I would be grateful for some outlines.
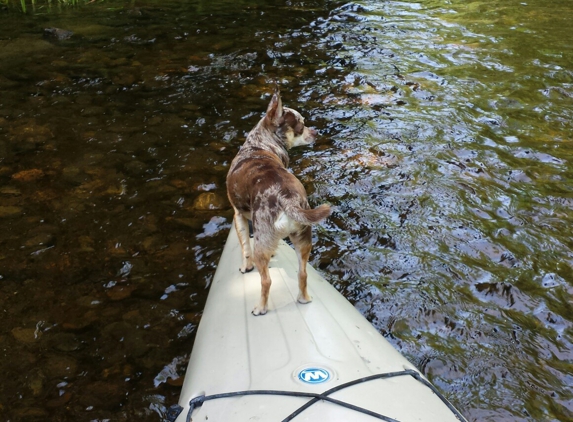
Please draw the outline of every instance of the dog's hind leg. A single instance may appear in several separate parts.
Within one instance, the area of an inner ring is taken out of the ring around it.
[[[312,297],[308,294],[307,287],[307,273],[306,268],[312,247],[312,234],[310,226],[305,226],[301,231],[290,235],[289,237],[295,248],[297,254],[299,266],[298,283],[299,281],[299,294],[297,299],[299,303],[305,304],[312,301]]]
[[[235,207],[234,223],[241,246],[242,252],[242,265],[240,269],[242,273],[250,272],[254,269],[253,264],[252,256],[253,256],[250,242],[249,233],[249,228],[248,221]]]
[[[255,244],[255,255],[254,260],[261,277],[261,295],[259,303],[252,311],[252,314],[256,316],[266,314],[268,309],[268,301],[269,293],[271,285],[271,280],[268,267],[270,260],[270,254],[263,252],[257,251],[257,247]]]

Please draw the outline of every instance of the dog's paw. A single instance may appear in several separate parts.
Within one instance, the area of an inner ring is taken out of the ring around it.
[[[305,296],[299,293],[298,298],[297,296],[297,301],[302,304],[306,304],[312,302],[313,299],[312,296],[308,295],[308,294]]]
[[[251,313],[255,316],[264,315],[267,313],[268,309],[269,308],[265,307],[261,308],[260,306],[255,306]]]
[[[249,267],[251,268],[242,268],[244,267],[239,268],[239,271],[243,274],[250,272],[254,270],[254,266]]]

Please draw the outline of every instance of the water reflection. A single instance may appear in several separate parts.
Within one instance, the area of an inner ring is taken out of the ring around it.
[[[572,67],[568,33],[571,6],[564,2],[499,2],[361,2],[342,4],[315,2],[145,2],[133,7],[111,1],[52,14],[21,15],[3,9],[0,19],[0,303],[5,311],[0,336],[4,349],[0,406],[10,420],[78,419],[162,420],[169,405],[176,402],[191,344],[232,216],[225,195],[224,179],[229,162],[265,108],[274,83],[279,82],[285,102],[301,110],[322,133],[314,149],[293,151],[292,167],[308,189],[311,203],[332,202],[337,212],[316,231],[313,263],[473,421],[567,420],[573,418],[571,367],[572,326],[571,169]],[[74,32],[62,38],[48,27]]]
[[[571,250],[567,223],[571,218],[567,139],[572,129],[562,116],[571,114],[571,103],[547,103],[547,85],[570,88],[545,69],[571,69],[571,56],[548,57],[544,52],[541,38],[524,48],[523,30],[483,24],[473,6],[486,7],[478,3],[445,6],[442,2],[404,3],[365,2],[340,8],[340,16],[318,23],[322,30],[345,34],[352,22],[353,36],[342,37],[341,49],[335,53],[353,64],[351,73],[338,81],[342,89],[337,107],[352,108],[348,96],[362,104],[359,112],[344,115],[339,109],[327,116],[343,128],[333,133],[335,146],[353,153],[333,157],[316,171],[319,192],[339,205],[339,214],[329,221],[318,238],[320,267],[339,277],[338,286],[374,324],[419,365],[474,420],[563,420],[571,417],[571,397],[567,361],[571,360]],[[489,18],[514,15],[517,21],[524,4],[499,3],[487,6]],[[378,151],[396,158],[387,168],[365,164],[362,156]],[[545,19],[539,26],[527,19],[518,24],[531,33],[544,34]],[[553,313],[561,316],[566,328],[551,323]],[[340,180],[336,187],[330,186],[327,180]],[[544,14],[535,4],[533,13]],[[559,9],[546,13],[556,17]],[[569,49],[562,41],[557,48]]]

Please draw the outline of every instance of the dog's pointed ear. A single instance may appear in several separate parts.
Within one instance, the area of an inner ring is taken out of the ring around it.
[[[266,116],[269,121],[275,126],[280,126],[280,121],[283,115],[283,110],[282,103],[279,90],[275,91],[267,109]]]

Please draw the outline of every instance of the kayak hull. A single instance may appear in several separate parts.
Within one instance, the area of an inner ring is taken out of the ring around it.
[[[241,251],[236,232],[232,229],[230,233],[211,287],[188,366],[179,404],[183,409],[176,422],[186,422],[190,407],[189,402],[196,397],[247,391],[252,393],[206,400],[192,411],[192,421],[284,421],[313,398],[266,394],[267,390],[319,395],[345,384],[369,377],[383,377],[362,382],[343,388],[317,400],[290,420],[299,421],[374,421],[376,417],[342,406],[334,401],[339,401],[385,416],[385,420],[441,422],[464,421],[463,417],[435,391],[423,376],[333,287],[309,265],[307,269],[309,294],[314,297],[311,303],[301,304],[296,301],[298,293],[298,261],[294,250],[282,241],[270,264],[271,285],[268,314],[254,317],[251,310],[260,297],[260,277],[257,271],[243,274],[238,270],[241,265]],[[382,374],[399,373],[391,378]]]

